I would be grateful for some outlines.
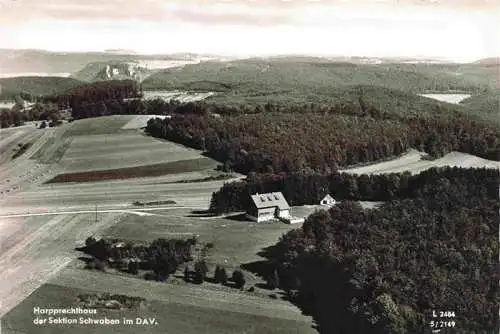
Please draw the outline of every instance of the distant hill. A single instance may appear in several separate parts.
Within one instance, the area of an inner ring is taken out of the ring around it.
[[[89,82],[107,80],[123,80],[130,79],[138,81],[142,81],[146,77],[152,73],[152,72],[135,61],[128,62],[107,61],[109,62],[95,62],[87,64],[84,68],[75,73],[70,77],[80,80]]]
[[[0,49],[0,73],[73,73],[79,71],[90,63],[99,62],[107,62],[111,61],[118,62],[129,62],[141,60],[181,60],[190,59],[197,55],[187,54],[165,55],[143,55],[137,54],[124,50],[114,50],[114,52],[55,52],[40,50],[22,50]]]
[[[268,59],[257,58],[225,62],[209,61],[173,69],[166,69],[152,75],[143,81],[143,89],[211,90],[219,92],[226,96],[241,97],[261,96],[287,93],[292,96],[305,94],[322,95],[328,94],[339,87],[347,85],[367,84],[416,93],[432,91],[462,91],[474,93],[486,90],[492,87],[498,79],[496,72],[483,66],[470,64],[406,64],[399,63],[375,64],[357,64],[346,62],[329,61],[323,58],[305,57],[283,57]]]
[[[476,64],[487,66],[500,66],[500,57],[492,57],[488,58],[483,58],[473,63]]]
[[[467,108],[471,114],[477,115],[477,116],[494,123],[500,126],[500,89],[499,89],[472,96],[462,101],[461,105]]]
[[[82,82],[73,78],[55,77],[14,77],[12,78],[0,78],[0,83],[1,89],[0,96],[0,100],[5,100],[12,99],[13,97],[22,93],[28,94],[34,96],[46,95],[63,92],[76,87],[82,84]]]

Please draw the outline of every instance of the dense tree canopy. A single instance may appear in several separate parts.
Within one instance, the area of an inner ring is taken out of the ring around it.
[[[456,178],[442,177],[434,172],[426,176],[433,176],[434,184],[423,185],[422,191],[428,190],[425,196],[388,202],[379,209],[363,210],[358,203],[346,201],[326,211],[319,211],[308,218],[302,227],[285,234],[276,246],[269,248],[265,254],[272,268],[276,268],[280,276],[280,285],[302,309],[315,317],[322,333],[423,333],[428,331],[433,311],[455,311],[456,329],[471,333],[482,332],[493,333],[497,328],[499,296],[498,291],[498,243],[497,234],[499,214],[498,187],[494,193],[486,190],[492,186],[482,182],[485,171],[470,171]],[[498,171],[488,171],[495,174],[498,182]]]
[[[253,114],[243,114],[221,117],[209,112],[203,104],[197,104],[189,113],[177,114],[173,118],[151,120],[145,130],[152,135],[164,138],[203,150],[216,159],[225,163],[226,167],[245,173],[252,172],[291,172],[309,168],[317,171],[326,172],[335,170],[339,167],[379,160],[401,154],[411,147],[427,152],[434,157],[455,150],[494,160],[500,159],[500,132],[459,114],[447,114],[439,113],[433,116],[421,117],[407,117],[399,120],[368,116],[360,117],[329,113],[309,112],[307,108],[301,113],[288,112],[284,109],[263,111]]]
[[[42,101],[56,103],[62,109],[71,108],[73,118],[78,119],[82,118],[95,117],[123,113],[123,107],[129,105],[129,101],[138,98],[142,96],[140,85],[136,82],[131,80],[114,80],[110,81],[104,81],[81,85],[60,94],[45,97]]]

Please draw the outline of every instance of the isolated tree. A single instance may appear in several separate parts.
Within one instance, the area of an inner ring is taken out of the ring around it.
[[[167,280],[172,271],[172,260],[165,254],[161,255],[157,255],[156,260],[155,266],[153,270],[156,276],[156,280],[160,281],[164,281]]]
[[[184,280],[185,282],[189,282],[191,277],[191,272],[188,266],[185,266],[184,273]]]
[[[85,246],[87,247],[91,247],[98,241],[92,236],[88,236],[90,237],[86,238],[85,242]]]
[[[204,260],[203,260],[196,262],[194,266],[194,282],[198,284],[201,284],[205,280],[208,269],[206,264]]]
[[[240,270],[238,269],[234,271],[232,275],[232,280],[236,285],[237,288],[242,289],[243,289],[246,282],[243,272]]]
[[[226,271],[225,268],[218,266],[217,266],[215,270],[215,274],[214,276],[215,280],[217,283],[226,284],[228,279],[228,276]]]
[[[139,268],[139,263],[136,261],[130,261],[128,264],[128,272],[134,275],[138,274]]]

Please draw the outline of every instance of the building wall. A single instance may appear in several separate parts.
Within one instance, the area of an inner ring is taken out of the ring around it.
[[[284,210],[279,210],[278,212],[278,216],[284,218],[289,217],[290,215],[290,210],[288,209]]]
[[[274,218],[275,216],[275,209],[273,206],[272,208],[268,208],[260,209],[258,211],[257,222],[267,221]]]
[[[336,204],[336,203],[335,199],[323,199],[322,201],[321,199],[320,205],[332,205]]]

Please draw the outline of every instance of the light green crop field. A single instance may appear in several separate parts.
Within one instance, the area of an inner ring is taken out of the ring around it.
[[[130,115],[117,115],[115,116],[108,116],[96,118],[91,118],[79,120],[73,122],[69,124],[69,128],[64,135],[73,137],[83,135],[115,134],[119,132],[120,128],[136,116]]]
[[[78,136],[73,139],[61,162],[64,166],[66,172],[73,172],[114,169],[173,162],[202,158],[207,160],[211,160],[202,156],[199,151],[193,150],[174,143],[145,136],[135,131],[130,131],[127,133],[121,133],[110,135],[100,135]],[[212,160],[212,165],[216,167],[216,162]],[[179,172],[185,171],[182,168]]]

